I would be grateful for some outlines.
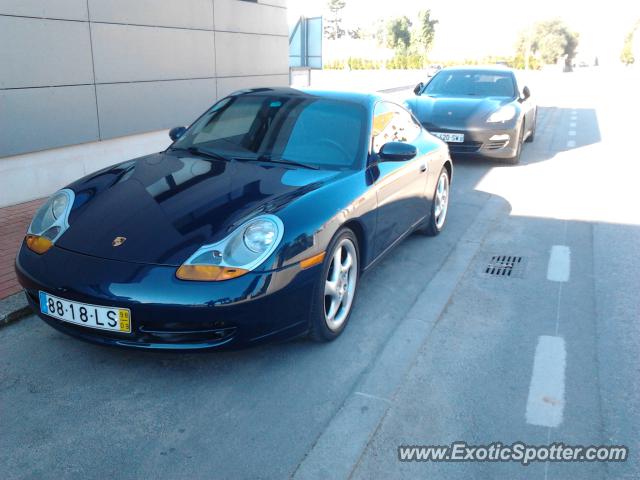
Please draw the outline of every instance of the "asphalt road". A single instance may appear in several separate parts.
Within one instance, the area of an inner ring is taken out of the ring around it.
[[[121,351],[84,344],[55,332],[33,316],[0,331],[0,478],[327,478],[639,478],[640,397],[637,380],[640,372],[640,226],[637,154],[629,154],[635,133],[629,112],[629,93],[637,83],[626,73],[585,72],[535,77],[532,89],[540,104],[537,140],[525,147],[521,167],[507,167],[479,161],[457,162],[447,230],[435,240],[413,235],[364,278],[348,329],[335,343],[319,345],[302,340],[237,352],[184,355]],[[400,463],[397,458],[397,446],[446,444],[459,439],[471,444],[503,442],[627,445],[632,453],[627,463],[541,463],[525,467],[515,463]],[[512,279],[483,274],[492,255],[522,256],[522,267]],[[602,89],[615,79],[616,89]]]

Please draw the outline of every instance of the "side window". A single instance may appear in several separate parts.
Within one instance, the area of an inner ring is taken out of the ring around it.
[[[398,141],[406,142],[408,143],[413,142],[417,138],[421,131],[421,127],[417,125],[414,119],[411,114],[401,107],[396,106],[398,113],[398,118],[400,137]]]
[[[385,143],[394,141],[401,142],[412,142],[420,134],[420,128],[414,121],[412,117],[407,111],[400,107],[389,102],[380,102],[375,106],[374,112],[372,138],[373,151],[377,153]]]

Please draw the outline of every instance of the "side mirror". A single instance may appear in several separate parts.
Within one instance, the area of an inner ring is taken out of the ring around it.
[[[169,132],[169,136],[174,142],[184,135],[187,129],[183,126],[179,126],[181,127],[176,127],[172,128]]]
[[[388,142],[381,147],[379,154],[380,158],[384,161],[404,161],[409,160],[417,156],[417,148],[411,144],[399,142]]]
[[[415,95],[420,95],[422,90],[424,87],[424,86],[423,82],[419,82],[421,83],[417,84],[413,91]]]
[[[531,96],[530,90],[528,86],[525,86],[523,89],[522,93],[523,95],[523,99],[526,100]]]

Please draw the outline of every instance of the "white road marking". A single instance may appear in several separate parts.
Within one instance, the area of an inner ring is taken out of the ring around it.
[[[567,147],[570,148],[574,148],[576,146],[576,142],[573,140],[569,140],[567,143]]]
[[[569,136],[576,136],[576,131],[574,130],[570,130],[568,133]]]
[[[575,128],[576,126],[576,122],[570,122],[570,128]]]
[[[547,273],[547,279],[551,281],[562,282],[566,282],[570,279],[571,261],[571,251],[568,246],[560,245],[554,245],[552,247],[549,259]]]
[[[378,396],[365,393],[363,392],[357,391],[353,393],[356,395],[371,399],[378,400],[389,403],[392,403],[391,400]]]
[[[564,406],[566,356],[565,343],[563,337],[553,336],[539,336],[535,354],[533,368],[526,409],[526,422],[533,425],[548,427],[557,427],[562,423]]]

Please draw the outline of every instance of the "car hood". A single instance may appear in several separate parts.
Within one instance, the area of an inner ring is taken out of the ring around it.
[[[451,128],[459,128],[484,125],[489,115],[514,100],[503,97],[431,97],[423,95],[407,102],[417,119],[428,128],[432,127]]]
[[[108,259],[149,264],[180,265],[203,244],[213,243],[223,238],[242,222],[260,213],[274,213],[302,195],[316,189],[340,173],[330,171],[299,169],[273,164],[238,161],[225,161],[199,158],[168,151],[121,164],[102,170],[71,185],[77,196],[69,218],[70,227],[57,242],[57,246],[80,253]],[[120,245],[114,246],[116,236],[127,239]]]

